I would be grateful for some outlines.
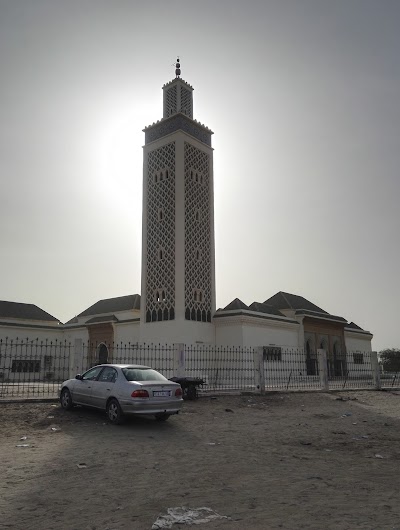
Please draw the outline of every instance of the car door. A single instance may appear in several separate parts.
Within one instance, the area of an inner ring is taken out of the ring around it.
[[[105,367],[96,381],[93,385],[91,398],[93,406],[105,409],[107,401],[110,395],[116,395],[113,392],[115,384],[118,374],[116,369],[112,367],[109,366]]]
[[[85,405],[93,406],[92,397],[93,386],[96,382],[97,378],[103,369],[103,366],[98,366],[89,370],[83,374],[82,379],[76,380],[74,385],[73,394],[73,401],[80,404]]]

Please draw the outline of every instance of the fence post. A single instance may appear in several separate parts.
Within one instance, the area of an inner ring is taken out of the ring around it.
[[[373,378],[375,389],[380,390],[381,388],[380,369],[378,361],[377,352],[370,352],[371,365]]]
[[[327,361],[327,357],[326,350],[322,349],[317,349],[317,353],[319,362],[319,369],[320,381],[322,390],[327,391],[329,390],[328,374]]]
[[[256,387],[260,392],[261,396],[265,394],[265,383],[264,360],[264,348],[261,346],[255,348],[254,353],[255,380]]]
[[[185,344],[181,343],[175,343],[174,346],[174,375],[177,377],[185,377]]]
[[[83,372],[83,340],[78,338],[74,342],[74,347],[70,364],[70,378],[74,378],[76,374]]]

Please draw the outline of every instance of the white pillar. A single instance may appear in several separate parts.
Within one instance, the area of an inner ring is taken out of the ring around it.
[[[327,391],[329,390],[328,375],[327,359],[327,355],[326,350],[322,349],[317,349],[317,352],[319,364],[319,371],[321,386],[322,390]]]
[[[254,349],[254,357],[255,379],[256,389],[258,389],[261,395],[265,394],[265,382],[264,361],[264,348],[261,346]]]
[[[185,345],[182,343],[177,343],[175,344],[174,345],[174,376],[179,377],[185,377]]]
[[[73,353],[70,366],[70,378],[74,378],[78,373],[82,373],[83,369],[83,355],[84,357],[83,348],[83,340],[78,338],[74,342],[74,346]]]
[[[379,390],[381,389],[380,370],[379,364],[378,361],[377,352],[371,352],[370,355],[371,361],[371,365],[374,383],[375,389]]]

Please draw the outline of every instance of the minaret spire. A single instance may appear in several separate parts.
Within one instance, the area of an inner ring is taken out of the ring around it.
[[[176,74],[176,78],[180,78],[179,77],[181,73],[180,66],[179,55],[177,58],[175,74]]]

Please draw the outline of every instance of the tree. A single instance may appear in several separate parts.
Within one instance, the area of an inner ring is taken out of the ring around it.
[[[400,349],[389,348],[389,349],[382,350],[379,354],[380,358],[380,364],[382,365],[384,372],[400,372]]]

